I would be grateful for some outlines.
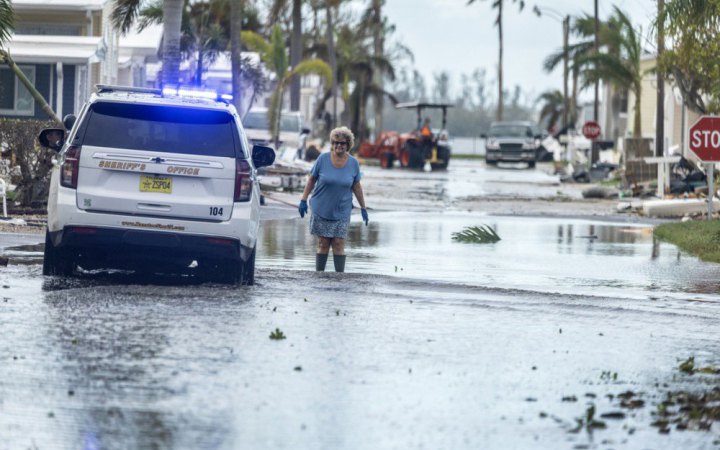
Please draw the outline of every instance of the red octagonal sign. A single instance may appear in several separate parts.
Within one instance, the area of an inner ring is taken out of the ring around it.
[[[689,130],[689,148],[701,161],[708,162],[716,162],[720,161],[720,117],[716,116],[702,116]]]
[[[601,132],[601,127],[597,122],[593,121],[586,121],[582,128],[582,132],[585,137],[590,140],[596,139],[600,136]]]

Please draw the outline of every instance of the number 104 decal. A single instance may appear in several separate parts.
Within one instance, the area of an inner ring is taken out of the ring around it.
[[[220,208],[216,207],[209,207],[209,214],[212,216],[222,216],[223,214],[223,209],[221,206]]]

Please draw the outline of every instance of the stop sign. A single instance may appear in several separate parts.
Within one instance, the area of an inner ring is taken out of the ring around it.
[[[720,161],[720,117],[716,116],[702,116],[689,130],[689,148],[701,161],[708,162],[716,162]]]
[[[601,127],[597,122],[593,121],[586,121],[582,128],[582,132],[584,136],[588,139],[592,140],[596,139],[600,136],[601,132]]]

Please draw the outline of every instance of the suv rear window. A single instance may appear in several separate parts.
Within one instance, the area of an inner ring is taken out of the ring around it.
[[[226,112],[195,108],[189,108],[104,102],[100,102],[92,105],[86,125],[83,145],[186,154],[192,154],[225,157],[233,157],[241,152],[235,152],[237,134],[233,117]]]

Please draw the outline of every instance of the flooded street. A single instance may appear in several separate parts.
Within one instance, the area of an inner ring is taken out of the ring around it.
[[[651,424],[667,391],[715,387],[719,375],[681,373],[677,366],[692,355],[698,365],[720,367],[720,294],[717,265],[700,262],[667,244],[653,241],[651,225],[610,219],[495,215],[462,207],[434,209],[434,202],[459,202],[480,184],[500,195],[545,196],[528,184],[508,188],[496,179],[531,173],[543,183],[540,172],[500,171],[487,182],[455,176],[475,169],[471,166],[435,178],[447,194],[406,209],[372,210],[368,228],[354,215],[347,244],[347,274],[314,273],[314,243],[307,231],[307,219],[266,219],[258,246],[256,285],[244,288],[200,283],[188,278],[142,278],[118,274],[88,275],[71,280],[41,276],[42,246],[21,247],[41,241],[43,236],[0,235],[0,246],[12,262],[0,271],[0,330],[0,449],[169,449],[320,448],[577,449],[712,449],[720,447],[719,429],[660,432]],[[494,228],[503,240],[491,245],[453,242],[452,233],[483,223]],[[407,184],[407,197],[429,191],[416,178],[422,174],[396,171],[387,183]],[[585,423],[590,407],[607,428],[594,430]],[[385,201],[402,200],[403,193],[392,189]],[[570,189],[547,184],[547,192]]]

